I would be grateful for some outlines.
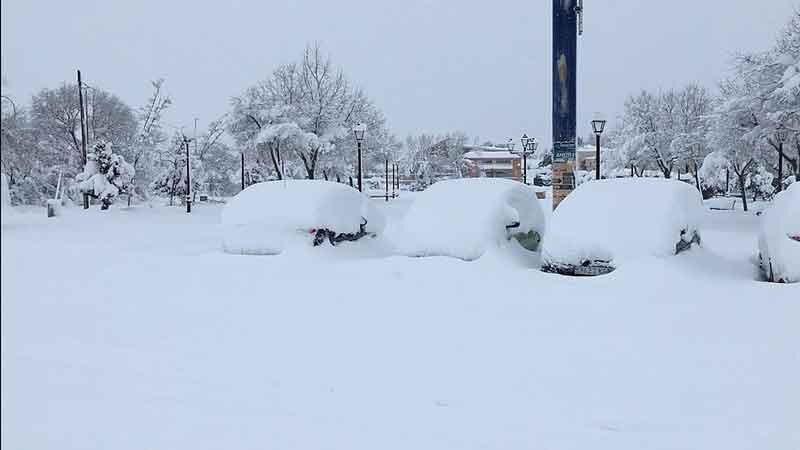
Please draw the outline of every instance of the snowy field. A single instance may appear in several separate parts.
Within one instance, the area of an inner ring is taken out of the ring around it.
[[[597,278],[568,278],[531,269],[526,261],[491,253],[472,263],[445,257],[411,258],[390,255],[391,244],[384,240],[275,256],[225,255],[220,248],[220,206],[198,204],[190,216],[180,208],[113,209],[107,212],[67,209],[62,217],[46,220],[43,211],[12,216],[2,230],[2,447],[6,449],[573,449],[703,449],[798,450],[800,442],[800,286],[760,283],[754,263],[758,217],[738,211],[710,211],[701,230],[705,247],[672,258],[643,260]],[[388,234],[411,200],[375,201],[390,219]]]

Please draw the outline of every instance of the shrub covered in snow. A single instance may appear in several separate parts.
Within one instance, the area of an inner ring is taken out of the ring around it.
[[[278,254],[292,246],[299,245],[311,245],[319,229],[339,235],[355,235],[362,231],[374,234],[380,233],[385,225],[385,219],[365,195],[344,184],[318,180],[286,180],[260,183],[252,185],[234,197],[226,206],[222,213],[223,247],[228,253],[247,254]]]
[[[126,162],[121,155],[113,153],[111,144],[104,141],[98,141],[93,147],[92,151],[87,156],[87,161],[83,171],[75,177],[77,188],[80,192],[101,200],[101,209],[106,210],[119,194],[127,192],[133,179],[135,171],[132,165]]]
[[[674,254],[695,242],[699,242],[698,223],[703,212],[701,196],[693,186],[676,180],[645,178],[629,178],[593,181],[580,186],[562,202],[554,212],[544,240],[542,252],[544,270],[562,273],[579,274],[581,267],[589,267],[596,264],[612,269],[625,260],[642,256],[665,256]]]
[[[537,240],[543,234],[545,226],[544,217],[533,189],[521,183],[504,179],[480,178],[468,178],[440,181],[418,194],[397,230],[396,243],[400,252],[410,256],[449,256],[473,261],[481,256],[492,246],[496,246],[516,235],[527,240]],[[530,242],[527,247],[534,246]]]
[[[787,190],[776,195],[771,206],[762,215],[759,237],[759,246],[761,266],[766,276],[770,281],[791,282],[800,282],[800,183],[794,183]]]

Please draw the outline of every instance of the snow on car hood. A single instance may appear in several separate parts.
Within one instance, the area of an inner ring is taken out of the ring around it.
[[[507,239],[506,226],[517,222],[521,225],[512,232],[544,231],[544,217],[533,189],[521,183],[504,179],[475,178],[439,181],[417,195],[399,226],[394,240],[400,253],[411,256],[450,256],[467,260],[477,259],[491,246],[496,246]]]
[[[222,213],[223,244],[226,251],[237,253],[251,253],[268,254],[279,253],[300,237],[303,242],[308,240],[303,234],[312,229],[324,228],[340,233],[357,233],[363,219],[367,220],[366,231],[379,234],[385,226],[385,219],[365,195],[344,184],[318,180],[286,180],[254,184],[238,194],[227,204]]]
[[[698,229],[698,224],[703,212],[701,196],[693,186],[679,181],[661,179],[628,178],[593,181],[581,185],[563,201],[553,213],[543,244],[542,256],[544,264],[565,265],[578,265],[587,260],[600,260],[618,263],[624,259],[650,255],[663,256],[674,254],[683,229],[687,232],[687,241]]]
[[[800,242],[792,241],[789,236],[800,236],[800,182],[795,182],[784,191],[775,196],[771,206],[762,214],[759,237],[759,250],[766,266],[766,270],[770,270],[770,264],[775,279],[781,279],[787,282],[800,282]]]

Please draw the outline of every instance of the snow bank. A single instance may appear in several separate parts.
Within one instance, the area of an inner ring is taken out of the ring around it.
[[[800,282],[800,242],[793,241],[790,236],[800,236],[800,183],[793,183],[787,190],[780,193],[774,198],[773,203],[762,215],[759,237],[759,250],[761,254],[763,267],[768,277],[774,280],[782,280],[786,282]]]
[[[714,197],[703,201],[706,207],[712,210],[735,210],[735,205],[738,199],[734,198],[726,197]]]
[[[7,176],[4,174],[0,174],[0,223],[6,223],[7,219],[13,214],[13,209],[11,208],[10,195],[8,184]]]
[[[478,259],[492,246],[497,246],[508,239],[507,226],[519,221],[519,227],[513,229],[514,234],[535,231],[542,235],[545,227],[544,217],[533,189],[520,183],[504,179],[468,178],[442,181],[436,183],[417,195],[397,231],[396,244],[399,252],[409,256],[450,256],[468,260]]]
[[[311,243],[310,230],[323,228],[340,233],[357,233],[363,220],[367,220],[366,231],[373,233],[381,232],[385,224],[383,216],[370,202],[368,198],[349,186],[343,184],[318,180],[288,180],[261,183],[252,185],[231,199],[222,212],[223,247],[227,252],[249,254],[277,254],[294,244]]]
[[[587,260],[603,260],[615,264],[624,259],[647,255],[664,256],[674,254],[682,231],[686,230],[687,240],[696,232],[703,212],[702,198],[693,186],[679,181],[649,178],[628,178],[593,181],[580,186],[562,202],[554,212],[543,245],[542,255],[544,264],[563,265],[578,265]]]

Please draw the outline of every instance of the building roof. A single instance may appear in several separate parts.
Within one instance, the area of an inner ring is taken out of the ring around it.
[[[462,156],[466,159],[475,160],[517,160],[522,159],[520,155],[510,153],[506,148],[502,150],[491,150],[493,151],[477,150],[469,151]]]

